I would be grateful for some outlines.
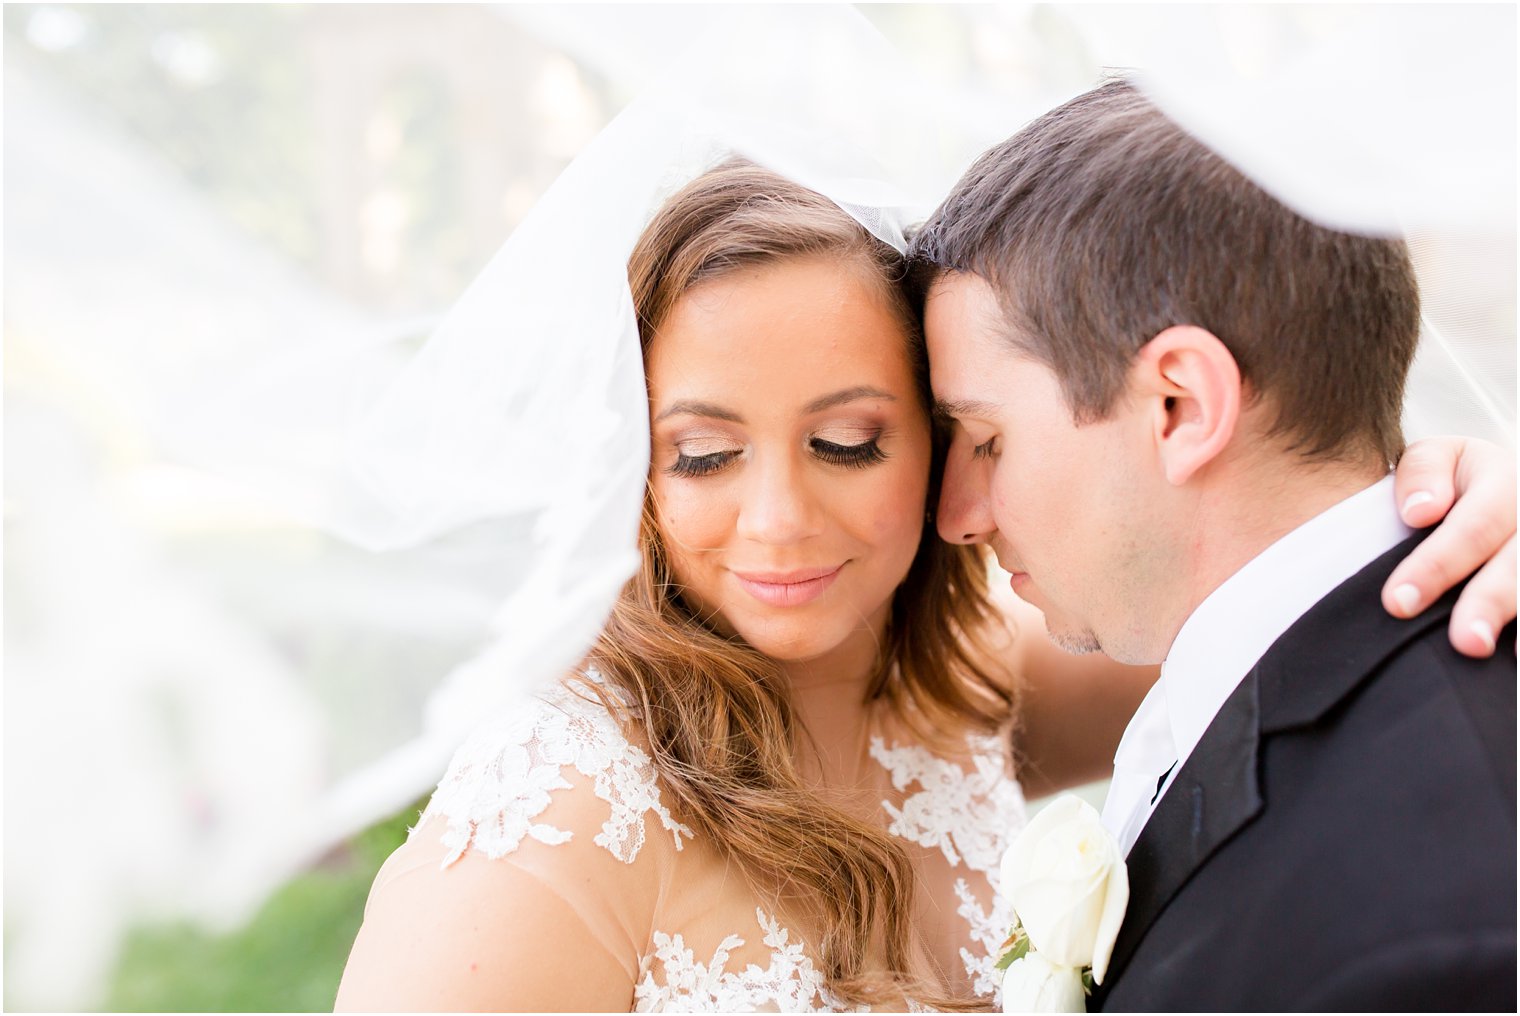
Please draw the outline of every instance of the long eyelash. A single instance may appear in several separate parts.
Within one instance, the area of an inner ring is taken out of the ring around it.
[[[973,452],[973,459],[989,458],[992,455],[995,438],[989,438],[987,441],[980,445],[974,447]]]
[[[732,451],[725,451],[699,456],[687,456],[679,453],[676,462],[666,470],[667,474],[684,477],[701,477],[717,472],[729,464],[740,453]]]
[[[827,462],[854,468],[863,468],[885,461],[887,454],[882,451],[876,438],[857,445],[840,445],[814,437],[809,443],[815,455]]]

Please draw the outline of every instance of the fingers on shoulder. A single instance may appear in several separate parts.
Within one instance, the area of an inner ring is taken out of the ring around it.
[[[1466,655],[1485,659],[1495,651],[1500,632],[1516,618],[1516,542],[1512,535],[1498,555],[1476,574],[1464,589],[1453,609],[1450,625],[1450,638],[1455,648]]]
[[[1407,524],[1420,527],[1432,524],[1441,518],[1451,506],[1455,493],[1455,478],[1462,455],[1463,443],[1460,439],[1441,437],[1421,440],[1409,445],[1399,461],[1395,473],[1395,497]]]

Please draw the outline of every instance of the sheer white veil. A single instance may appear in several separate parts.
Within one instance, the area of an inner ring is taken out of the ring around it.
[[[113,862],[181,911],[224,919],[244,915],[268,888],[348,834],[409,804],[433,785],[469,725],[558,679],[586,653],[637,561],[635,542],[648,459],[647,402],[625,263],[639,233],[663,198],[730,152],[742,154],[830,197],[876,235],[899,248],[979,152],[1096,81],[1103,67],[1127,68],[1167,113],[1301,213],[1338,228],[1411,233],[1428,318],[1406,417],[1412,435],[1459,431],[1514,444],[1515,14],[1512,7],[1003,7],[978,17],[1051,20],[1090,57],[1090,74],[1055,86],[1015,80],[974,88],[900,53],[853,7],[608,7],[505,8],[501,12],[639,80],[639,94],[573,161],[418,349],[407,335],[365,333],[338,314],[277,322],[285,332],[260,350],[211,348],[239,323],[204,330],[209,342],[154,383],[155,440],[185,468],[216,476],[225,496],[310,537],[285,578],[289,612],[341,609],[328,593],[303,598],[302,562],[326,554],[350,554],[366,576],[343,595],[386,599],[401,627],[411,615],[447,616],[457,637],[448,653],[419,650],[415,684],[377,687],[359,674],[325,700],[282,670],[278,711],[244,709],[203,738],[235,740],[240,755],[219,778],[215,835],[169,822],[197,859],[192,865],[128,860],[164,849],[160,840],[122,836]],[[218,635],[218,651],[180,665],[196,695],[233,690],[255,670],[278,671],[268,647]],[[7,649],[14,709],[59,667]],[[80,679],[78,701],[120,702],[139,691],[118,673]],[[48,899],[20,886],[13,911],[46,938]],[[45,770],[50,742],[39,734],[6,753],[11,766]],[[156,768],[142,785],[168,786],[195,757]],[[25,793],[49,794],[45,784],[12,798],[14,820],[53,812],[31,808]],[[180,816],[166,790],[146,815]],[[123,626],[149,608],[139,601],[112,613]],[[52,956],[69,956],[71,931],[59,925]],[[62,867],[36,878],[37,886],[69,884]],[[163,639],[195,629],[203,603]],[[127,735],[98,716],[102,744]],[[128,732],[156,760],[153,733]],[[283,774],[277,793],[255,785],[272,772]]]
[[[226,385],[196,379],[169,430],[181,455],[249,485],[290,515],[374,553],[446,544],[476,548],[494,572],[495,616],[476,654],[449,672],[426,704],[426,722],[414,737],[333,790],[324,838],[406,804],[434,779],[469,723],[564,674],[588,650],[619,588],[637,567],[636,534],[648,461],[647,398],[625,263],[642,228],[663,198],[729,153],[745,155],[831,197],[880,239],[902,250],[905,225],[924,216],[987,138],[955,125],[911,80],[883,37],[849,8],[807,7],[784,12],[738,9],[719,13],[565,170],[412,357],[392,363],[389,350],[316,348],[254,367]]]
[[[360,358],[304,355],[226,388],[196,384],[209,398],[178,433],[221,470],[269,468],[287,511],[377,553],[452,542],[477,549],[496,572],[498,604],[478,651],[441,677],[416,736],[332,789],[322,839],[404,804],[429,784],[471,721],[557,679],[589,648],[620,586],[636,569],[635,537],[648,458],[646,400],[625,261],[659,201],[729,152],[742,154],[832,198],[880,238],[902,250],[905,227],[925,217],[974,155],[1065,96],[1007,96],[993,117],[920,76],[860,14],[847,8],[805,6],[785,9],[741,8],[685,15],[646,87],[562,174],[412,358],[386,371],[359,370]],[[1440,257],[1513,256],[1513,60],[1505,62],[1504,10],[1395,9],[1354,12],[1166,11],[1082,7],[1063,12],[1113,65],[1127,68],[1167,112],[1300,212],[1334,227],[1377,232],[1416,231],[1425,282],[1447,282],[1426,318],[1479,303],[1471,277],[1451,279]],[[1458,312],[1438,328],[1428,319],[1414,411],[1450,427],[1513,441],[1513,354],[1507,382],[1483,369],[1484,340]],[[593,14],[536,12],[540,24],[588,30]],[[635,23],[603,9],[602,39]],[[303,423],[283,446],[270,441],[281,419]]]
[[[1174,119],[1299,213],[1335,229],[1406,235],[1421,285],[1424,330],[1406,398],[1405,429],[1411,437],[1460,432],[1514,446],[1516,67],[1514,8],[1467,5],[1240,5],[1176,9],[1099,5],[1071,7],[1064,14],[1080,27],[1101,62],[1130,67],[1151,98]]]

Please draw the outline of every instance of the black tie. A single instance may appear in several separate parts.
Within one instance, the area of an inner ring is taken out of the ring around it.
[[[1166,781],[1178,764],[1175,760],[1162,775],[1158,778],[1155,792],[1150,800],[1150,804],[1154,805],[1161,793]]]

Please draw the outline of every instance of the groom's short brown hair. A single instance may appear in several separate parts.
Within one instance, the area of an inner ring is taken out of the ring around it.
[[[1406,246],[1401,239],[1358,236],[1318,226],[1275,199],[1179,127],[1127,82],[1108,82],[1051,111],[979,158],[915,238],[912,252],[921,287],[947,271],[970,271],[991,281],[999,294],[1012,344],[1054,370],[1077,421],[1104,419],[1115,405],[1135,353],[1156,334],[1173,325],[1200,325],[1229,347],[1253,396],[1265,400],[1275,411],[1272,432],[1308,458],[1362,458],[1375,451],[1392,464],[1404,449],[1400,421],[1403,387],[1419,333],[1419,294]]]

